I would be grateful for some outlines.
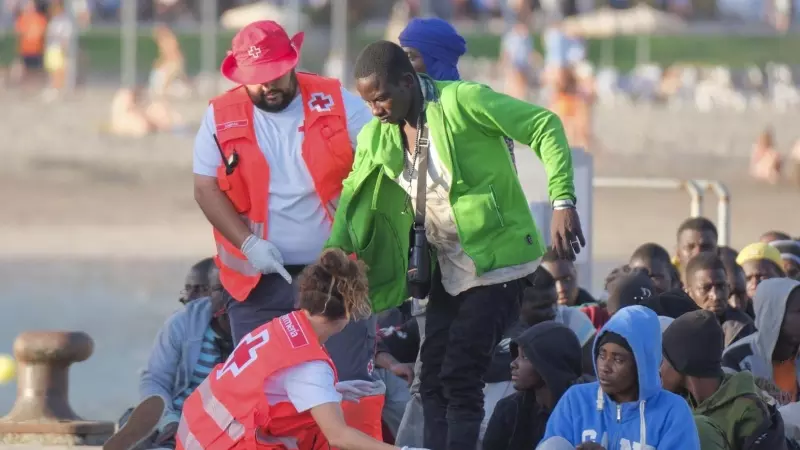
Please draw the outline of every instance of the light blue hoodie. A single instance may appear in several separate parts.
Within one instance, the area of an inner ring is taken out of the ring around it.
[[[632,349],[636,363],[639,385],[639,401],[616,405],[601,389],[598,382],[576,385],[570,388],[559,401],[548,421],[545,435],[538,449],[548,448],[548,438],[559,437],[566,439],[573,447],[583,442],[590,441],[599,443],[609,450],[700,450],[700,444],[692,412],[684,399],[663,389],[660,381],[659,368],[662,358],[662,343],[659,319],[653,311],[643,306],[632,306],[620,309],[595,337],[593,352],[597,354],[597,344],[605,332],[612,331],[624,337]]]

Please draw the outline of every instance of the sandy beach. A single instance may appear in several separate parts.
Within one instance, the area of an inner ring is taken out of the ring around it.
[[[1,170],[83,165],[105,168],[105,177],[128,176],[156,168],[185,168],[191,163],[191,145],[196,127],[207,105],[208,98],[202,96],[176,102],[175,106],[188,123],[186,134],[152,136],[142,139],[127,139],[111,136],[101,131],[107,122],[113,89],[98,86],[53,103],[44,103],[28,93],[5,91],[0,93],[0,101],[5,106],[0,113],[0,127],[3,143],[0,153],[5,161]],[[605,152],[612,155],[659,157],[667,159],[692,155],[719,158],[711,168],[738,164],[737,159],[747,157],[759,133],[767,126],[774,128],[777,148],[787,154],[795,140],[800,139],[800,128],[796,127],[796,111],[782,112],[764,110],[699,112],[693,109],[670,109],[661,105],[638,105],[598,106],[595,115],[595,132]],[[675,161],[675,169],[680,171],[684,161]]]
[[[114,137],[101,132],[113,91],[100,88],[49,105],[6,92],[0,101],[9,106],[0,111],[0,126],[2,131],[0,192],[4,192],[0,217],[0,245],[4,257],[139,257],[198,256],[211,251],[209,228],[193,201],[191,191],[191,155],[194,131],[207,103],[205,99],[182,101],[175,104],[189,125],[186,133],[133,139]],[[779,146],[785,148],[800,135],[800,128],[790,126],[793,115],[762,112],[728,113],[701,113],[694,111],[672,111],[658,107],[621,106],[613,109],[598,108],[595,129],[605,151],[595,159],[596,176],[705,178],[724,180],[733,192],[735,221],[734,244],[741,245],[753,237],[761,227],[788,227],[800,223],[784,213],[769,215],[771,209],[790,204],[799,192],[791,188],[758,186],[746,178],[746,166],[751,144],[765,123],[775,124]],[[638,225],[656,214],[665,219],[665,229],[672,229],[688,211],[683,194],[639,190],[627,191],[602,189],[595,194],[595,256],[603,257],[624,254],[636,243],[649,238],[671,246],[670,236]],[[621,218],[629,208],[635,210],[637,235],[628,237],[633,243],[622,248],[605,242],[614,241],[618,224],[606,230],[606,218]],[[518,149],[523,181],[544,177],[539,165],[527,148]],[[751,208],[760,208],[753,217],[738,216]]]

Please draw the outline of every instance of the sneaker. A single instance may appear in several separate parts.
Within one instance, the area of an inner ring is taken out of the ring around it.
[[[153,395],[145,399],[134,408],[127,421],[103,446],[103,450],[132,450],[152,436],[157,430],[157,428],[165,409],[165,401],[159,396]]]

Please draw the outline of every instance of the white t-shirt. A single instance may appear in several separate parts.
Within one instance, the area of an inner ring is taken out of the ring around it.
[[[265,394],[270,405],[289,401],[300,414],[317,406],[328,403],[340,403],[343,397],[336,391],[334,386],[335,380],[334,373],[330,366],[325,361],[311,361],[277,372],[265,384]]]
[[[268,240],[277,247],[287,265],[305,265],[314,263],[330,233],[330,222],[316,192],[313,181],[302,156],[302,147],[304,112],[302,98],[299,94],[286,109],[278,113],[266,112],[254,107],[254,129],[259,146],[264,154],[270,167],[270,177],[268,211]],[[196,137],[193,158],[193,170],[195,174],[216,177],[216,171],[221,162],[220,154],[213,137],[216,129],[213,108],[209,105]],[[370,111],[360,97],[342,89],[342,96],[347,117],[347,125],[351,143],[355,149],[358,134],[363,126],[372,119]]]
[[[454,296],[474,287],[504,283],[518,279],[534,272],[540,263],[539,259],[525,264],[497,269],[478,276],[476,266],[460,245],[460,240],[449,197],[452,176],[442,162],[433,141],[433,136],[429,131],[428,164],[425,225],[427,240],[436,248],[441,272],[443,287],[450,295]],[[413,177],[409,179],[408,169],[404,169],[397,181],[410,195],[412,204],[416,203],[418,160],[413,173]],[[406,153],[406,158],[414,158]]]

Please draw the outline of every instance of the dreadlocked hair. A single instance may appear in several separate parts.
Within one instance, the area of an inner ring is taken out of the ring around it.
[[[336,320],[348,317],[357,320],[368,317],[371,313],[371,307],[368,300],[368,283],[366,275],[367,266],[361,261],[352,260],[340,249],[326,249],[314,264],[306,267],[300,276],[299,285],[299,307],[307,311],[311,316],[320,315],[331,320]]]

